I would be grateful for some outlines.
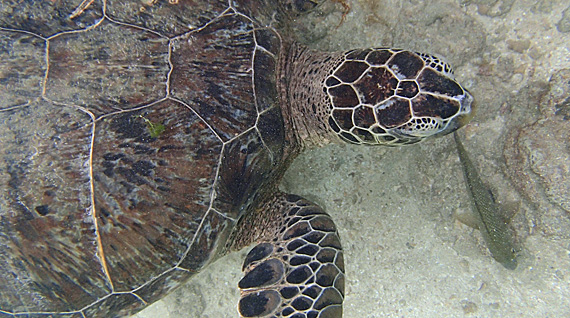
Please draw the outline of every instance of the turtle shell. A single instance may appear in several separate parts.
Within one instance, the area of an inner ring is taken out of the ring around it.
[[[25,314],[29,317],[112,317],[128,315],[155,301],[193,275],[224,252],[229,235],[240,216],[251,209],[257,199],[271,193],[283,167],[285,133],[275,86],[277,61],[281,48],[280,36],[272,29],[259,27],[251,17],[260,6],[245,1],[229,6],[227,1],[14,1],[0,3],[0,269],[0,315]],[[265,3],[263,10],[274,10]]]

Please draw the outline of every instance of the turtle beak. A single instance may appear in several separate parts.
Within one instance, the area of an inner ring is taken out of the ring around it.
[[[457,122],[457,128],[463,127],[471,121],[475,114],[476,108],[476,104],[474,99],[472,95],[465,89],[465,96],[461,102],[461,111],[458,117],[456,118]]]
[[[460,102],[460,110],[457,115],[453,118],[443,130],[435,135],[433,136],[443,136],[453,132],[469,123],[474,116],[475,115],[476,105],[475,101],[472,95],[465,89],[465,94]]]

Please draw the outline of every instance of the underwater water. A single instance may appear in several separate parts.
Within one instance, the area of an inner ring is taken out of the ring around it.
[[[517,268],[509,271],[492,257],[482,232],[465,224],[473,209],[452,135],[401,148],[369,147],[341,144],[305,151],[292,165],[282,183],[282,190],[304,196],[322,206],[335,220],[344,246],[347,281],[343,317],[570,317],[570,97],[570,6],[567,0],[428,0],[331,0],[311,15],[298,21],[295,28],[301,41],[319,49],[333,51],[364,47],[397,47],[444,56],[455,69],[456,78],[474,95],[479,109],[472,122],[458,132],[475,168],[499,209],[499,216],[508,222],[516,248]],[[4,23],[13,23],[12,7],[17,1],[0,2],[3,41],[0,64],[0,96],[21,96],[13,109],[0,108],[0,141],[11,140],[0,149],[1,209],[0,218],[19,214],[4,203],[13,201],[31,211],[9,192],[22,180],[35,182],[33,189],[63,181],[71,205],[87,198],[63,227],[48,225],[43,229],[59,231],[71,238],[72,247],[84,245],[92,261],[74,262],[74,248],[66,255],[55,254],[28,236],[30,262],[45,262],[48,274],[86,273],[90,279],[108,282],[98,265],[91,218],[82,219],[95,201],[91,186],[92,119],[85,110],[75,112],[77,118],[66,117],[65,107],[29,107],[35,112],[26,113],[28,99],[65,90],[73,101],[100,98],[88,88],[86,97],[76,98],[75,86],[50,80],[51,88],[42,92],[45,69],[33,66],[50,64],[42,53],[48,51],[45,38],[19,31],[14,42]],[[179,289],[135,316],[139,318],[210,317],[237,317],[238,282],[242,276],[241,267],[247,248],[218,260]],[[33,285],[11,261],[19,257],[3,244],[16,226],[2,218],[0,233],[0,291],[15,291],[14,286]],[[166,93],[165,70],[169,69],[167,45],[159,45],[155,56],[162,64],[147,59],[147,76],[160,64],[163,89],[155,89],[137,67],[118,67],[143,99]],[[20,140],[7,133],[14,127],[25,137],[28,132],[46,142],[43,130],[17,126],[22,122],[49,127],[56,136],[70,128],[79,128],[84,148],[57,138],[49,139],[50,148],[19,147]],[[18,1],[23,5],[69,6],[83,2],[76,16],[80,25],[89,26],[97,16],[86,13],[101,10],[102,1]],[[121,40],[139,40],[152,47],[161,40],[124,34],[149,33],[136,28],[115,25],[112,33]],[[165,126],[140,114],[135,117],[138,129],[148,129],[153,138],[165,132]],[[67,47],[54,47],[49,73],[67,78],[65,69],[53,61],[67,58]],[[59,178],[50,156],[36,155],[44,150],[61,162],[74,161],[67,171],[87,173]],[[24,292],[15,297],[24,307],[42,303],[42,296]],[[121,96],[125,87],[100,74],[93,76]],[[49,29],[66,18],[42,20],[39,16],[31,26]],[[47,173],[37,178],[30,174],[21,180],[30,161]],[[3,296],[0,317],[13,317],[4,306],[17,302]],[[34,54],[16,54],[15,62],[7,57],[22,48],[16,45],[28,46]],[[131,266],[125,280],[140,276],[139,266]],[[42,216],[51,212],[44,204],[31,207]],[[54,192],[27,191],[26,196],[45,195],[48,201]],[[113,2],[116,4],[153,5],[156,1]],[[140,174],[150,174],[144,164],[138,166]],[[87,44],[86,59],[95,57]],[[344,17],[342,2],[351,7]],[[117,242],[128,242],[125,236],[117,235]],[[121,50],[136,47],[128,44],[117,46]],[[161,256],[149,252],[144,259]],[[158,22],[158,27],[171,27],[168,23]],[[45,117],[46,109],[58,111]],[[27,22],[33,14],[19,18]],[[182,119],[165,110],[164,114]],[[167,252],[175,248],[166,243]],[[53,290],[61,286],[46,285]]]
[[[314,14],[301,37],[316,47],[327,50],[343,50],[355,47],[380,46],[398,47],[443,55],[454,68],[457,79],[475,96],[478,107],[477,115],[459,134],[482,179],[489,187],[514,232],[518,248],[518,267],[513,271],[506,269],[492,258],[479,231],[460,223],[456,216],[471,212],[471,205],[453,138],[449,136],[403,148],[390,148],[335,145],[305,152],[296,160],[283,181],[283,189],[306,197],[322,205],[337,223],[345,251],[347,281],[344,317],[570,317],[570,183],[568,179],[570,165],[570,9],[567,1],[548,0],[538,1],[491,0],[409,1],[348,0],[351,10],[339,26],[342,9],[340,5],[324,7],[323,14]],[[237,317],[236,306],[241,263],[247,250],[222,258],[174,293],[135,317]]]

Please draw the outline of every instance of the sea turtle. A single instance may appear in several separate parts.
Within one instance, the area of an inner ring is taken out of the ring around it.
[[[339,237],[331,217],[308,199],[278,191],[278,184],[286,168],[302,149],[339,140],[364,145],[406,145],[456,130],[470,117],[473,98],[453,78],[450,66],[438,57],[398,49],[376,48],[330,53],[314,51],[288,38],[288,22],[318,5],[314,0],[276,0],[132,1],[105,0],[63,1],[14,1],[0,3],[0,305],[0,317],[119,317],[132,314],[157,300],[227,252],[256,244],[245,258],[238,311],[242,317],[341,317],[344,294],[344,261]]]

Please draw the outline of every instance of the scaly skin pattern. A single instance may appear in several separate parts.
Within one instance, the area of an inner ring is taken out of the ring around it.
[[[416,143],[431,136],[445,134],[456,129],[456,122],[471,113],[472,96],[452,78],[451,67],[436,57],[404,50],[378,48],[345,52],[343,61],[324,82],[332,107],[332,112],[328,121],[333,130],[343,139],[352,143],[374,145],[378,144],[395,146]]]
[[[285,113],[285,118],[291,118],[292,123],[285,128],[293,130],[305,146],[322,145],[339,140],[356,144],[397,146],[417,143],[428,138],[444,135],[454,131],[470,120],[473,114],[473,96],[454,80],[452,68],[445,62],[436,56],[399,49],[375,48],[328,53],[318,52],[293,43],[284,60],[288,82],[283,94],[291,107],[290,114]]]
[[[237,308],[243,317],[340,317],[342,313],[342,302],[344,298],[344,260],[339,236],[331,217],[317,205],[298,196],[279,193],[260,208],[264,211],[271,211],[272,216],[266,219],[256,218],[251,220],[256,225],[265,225],[268,232],[263,236],[274,239],[259,244],[250,251],[244,262],[243,268],[245,275],[238,285],[241,290],[241,299]]]

